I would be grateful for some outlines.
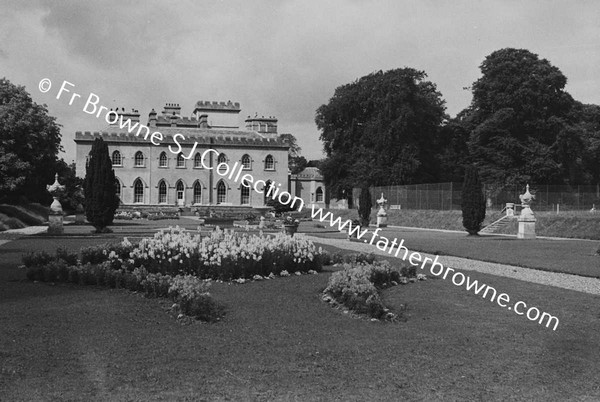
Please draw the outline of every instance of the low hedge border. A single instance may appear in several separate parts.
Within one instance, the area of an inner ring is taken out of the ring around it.
[[[55,256],[42,252],[26,254],[23,258],[27,278],[32,281],[49,282],[58,282],[114,288],[120,288],[142,293],[147,297],[154,297],[169,298],[175,302],[174,309],[179,312],[178,319],[186,316],[209,322],[218,321],[224,314],[224,307],[212,299],[208,290],[211,284],[192,275],[164,275],[160,273],[149,273],[144,267],[136,268],[131,272],[124,269],[114,269],[109,261],[93,264],[89,262],[83,264],[76,261],[76,255],[70,254],[62,249],[58,249]]]

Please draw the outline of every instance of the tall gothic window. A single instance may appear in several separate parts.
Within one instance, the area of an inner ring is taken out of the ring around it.
[[[246,205],[250,203],[250,188],[246,183],[242,183],[241,188],[241,203],[242,205]]]
[[[195,154],[194,161],[194,168],[202,168],[202,160],[201,155],[199,152]]]
[[[143,167],[144,165],[144,156],[142,152],[141,151],[137,151],[139,152],[136,152],[134,158],[135,166],[138,167]]]
[[[121,185],[118,179],[115,179],[115,184],[116,196],[120,198],[121,196]]]
[[[226,186],[223,181],[219,181],[217,185],[217,204],[220,204],[226,202],[227,191]]]
[[[202,187],[199,181],[196,181],[193,187],[193,203],[196,204],[201,204],[202,202]]]
[[[166,203],[167,201],[167,186],[164,180],[160,180],[158,188],[159,186],[158,202],[161,203]]]
[[[265,170],[274,170],[275,168],[274,159],[272,155],[267,155],[267,156],[265,159]]]
[[[143,203],[144,201],[144,187],[142,182],[138,177],[134,183],[134,203]]]
[[[181,153],[177,155],[177,167],[180,168],[185,167],[185,160],[182,154]]]
[[[115,150],[112,154],[112,165],[115,166],[121,166],[122,164],[122,158],[121,153],[117,150]]]
[[[167,167],[168,160],[167,157],[166,152],[163,151],[160,155],[159,158],[159,167]]]

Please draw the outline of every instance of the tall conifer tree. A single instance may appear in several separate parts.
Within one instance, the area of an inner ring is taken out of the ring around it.
[[[89,154],[89,159],[86,166],[86,174],[84,184],[85,210],[87,219],[96,229],[96,233],[106,232],[108,227],[113,221],[115,212],[119,204],[119,199],[116,194],[115,180],[115,176],[108,150],[107,144],[100,138],[96,138]]]
[[[461,204],[463,220],[463,225],[469,234],[470,235],[477,235],[481,228],[482,223],[485,217],[486,211],[485,194],[484,196],[483,186],[480,180],[477,168],[474,166],[468,166],[465,173],[465,177],[462,192],[462,202]]]
[[[361,190],[359,198],[359,206],[358,210],[359,216],[361,222],[361,226],[368,226],[370,221],[370,217],[372,206],[372,202],[370,193],[369,188],[365,186]]]

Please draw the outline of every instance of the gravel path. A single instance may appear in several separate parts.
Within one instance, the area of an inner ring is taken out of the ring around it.
[[[600,295],[600,279],[560,273],[549,272],[509,265],[474,260],[450,256],[440,256],[438,261],[446,267],[450,267],[460,270],[470,270],[498,276],[508,277],[524,281],[578,291],[591,294]],[[356,242],[350,242],[344,239],[332,239],[306,235],[307,238],[315,242],[358,252],[372,252],[375,254],[389,256],[387,252],[382,251],[378,249],[373,245]],[[428,257],[434,259],[435,255],[419,252],[424,257]]]

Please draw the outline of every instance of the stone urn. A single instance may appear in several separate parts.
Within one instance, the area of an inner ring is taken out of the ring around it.
[[[292,238],[297,231],[298,226],[294,224],[285,224],[283,225],[284,229],[284,232]]]
[[[522,210],[518,218],[518,229],[517,238],[522,239],[536,239],[535,226],[536,219],[530,207],[530,203],[536,197],[529,192],[529,185],[527,184],[525,193],[519,196],[521,202]]]
[[[387,227],[387,213],[385,209],[386,204],[387,206],[387,201],[384,197],[384,193],[381,193],[381,198],[377,200],[376,201],[379,206],[380,207],[378,212],[377,213],[377,227]]]
[[[50,193],[54,200],[50,206],[51,211],[49,215],[49,222],[48,233],[53,234],[60,234],[64,233],[63,218],[63,213],[62,206],[59,201],[59,197],[65,192],[65,186],[60,184],[58,181],[58,175],[56,172],[55,177],[55,182],[51,185],[47,185],[47,191]]]

